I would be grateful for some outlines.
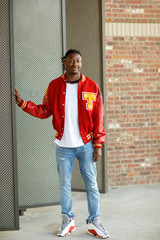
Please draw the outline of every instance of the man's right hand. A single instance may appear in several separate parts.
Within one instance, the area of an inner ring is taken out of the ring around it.
[[[22,101],[22,99],[21,99],[19,91],[18,92],[17,88],[15,88],[15,92],[13,94],[16,98],[16,104],[19,105]]]

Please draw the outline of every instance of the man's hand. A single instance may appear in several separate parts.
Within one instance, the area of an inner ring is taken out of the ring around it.
[[[99,161],[102,155],[102,151],[101,148],[94,148],[93,161],[95,162]]]
[[[16,98],[16,104],[19,105],[22,101],[21,96],[20,98],[20,94],[17,89],[18,88],[15,88],[15,92],[13,94]]]

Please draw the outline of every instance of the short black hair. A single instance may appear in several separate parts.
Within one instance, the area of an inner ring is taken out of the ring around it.
[[[81,51],[79,51],[75,49],[69,49],[66,53],[64,57],[61,59],[65,60],[67,56],[73,53],[76,53],[80,55],[81,56],[82,56],[80,52]]]

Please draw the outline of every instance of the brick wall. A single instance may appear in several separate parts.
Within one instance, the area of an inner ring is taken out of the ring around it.
[[[117,36],[106,36],[106,92],[107,114],[107,138],[108,148],[107,152],[108,160],[108,177],[109,187],[114,186],[134,184],[156,183],[160,182],[160,31],[159,37],[149,36],[140,36],[144,34],[138,34],[132,37],[128,34]],[[106,23],[120,23],[154,23],[156,24],[160,22],[160,0],[105,0],[105,6],[106,16],[105,14]]]
[[[160,23],[160,1],[158,0],[105,0],[106,6],[106,22],[123,22],[152,23]]]

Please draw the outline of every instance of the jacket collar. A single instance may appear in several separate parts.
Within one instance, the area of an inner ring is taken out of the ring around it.
[[[86,81],[86,76],[81,73],[81,80],[78,82],[82,82]],[[65,81],[67,81],[65,73],[62,75],[61,76]]]

